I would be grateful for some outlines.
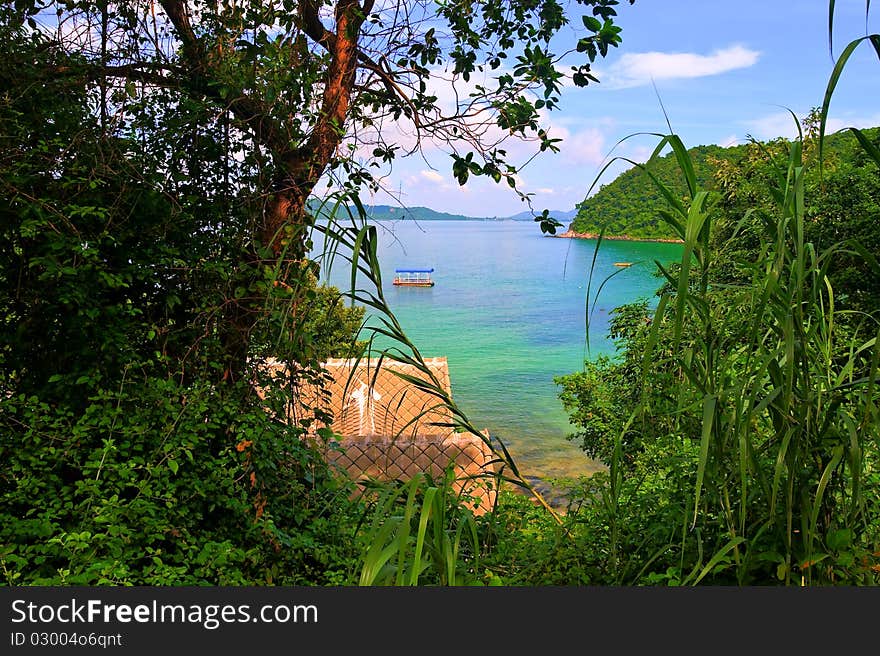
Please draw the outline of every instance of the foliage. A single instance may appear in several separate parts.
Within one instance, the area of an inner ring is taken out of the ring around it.
[[[678,237],[669,226],[659,218],[659,210],[666,208],[666,200],[646,172],[640,166],[634,166],[620,174],[612,181],[600,187],[596,193],[588,197],[578,205],[578,214],[569,228],[576,232],[642,238],[655,238],[674,239]],[[697,179],[703,185],[708,185],[712,180],[713,162],[737,158],[743,150],[742,146],[724,147],[712,145],[705,145],[689,149]],[[650,172],[679,198],[687,194],[686,184],[677,166],[674,152],[650,161]]]
[[[832,276],[833,265],[860,252],[854,245],[830,244],[820,250],[808,240],[807,170],[800,140],[786,148],[787,166],[755,213],[744,212],[731,239],[737,239],[736,280],[717,276],[731,270],[726,239],[717,236],[715,218],[731,211],[699,186],[686,150],[674,135],[667,138],[688,181],[689,201],[681,204],[671,190],[660,187],[672,206],[663,216],[686,246],[678,268],[662,269],[666,282],[651,323],[626,340],[623,363],[605,363],[562,382],[593,449],[601,448],[611,466],[602,504],[591,505],[612,529],[607,546],[614,562],[640,561],[651,565],[647,570],[618,570],[632,582],[769,584],[774,583],[876,583],[875,560],[880,529],[876,502],[865,492],[864,481],[876,475],[878,432],[876,379],[878,355],[876,318],[866,332],[853,331],[839,320],[846,308]],[[613,441],[599,437],[589,406],[577,407],[577,393],[591,384],[604,404],[616,403]],[[637,395],[621,396],[622,385],[637,372]],[[645,497],[653,498],[656,509],[645,511]],[[646,538],[639,545],[629,541],[630,534]],[[666,508],[672,513],[661,522],[656,516]],[[750,198],[734,185],[737,199]],[[849,287],[851,302],[862,298]]]
[[[829,275],[835,287],[838,303],[842,303],[849,312],[875,312],[880,306],[880,282],[873,267],[864,266],[862,253],[850,252],[855,243],[869,253],[876,253],[878,246],[875,225],[880,182],[876,174],[876,165],[866,154],[858,140],[848,132],[829,136],[824,140],[823,160],[819,160],[819,110],[814,110],[802,121],[805,198],[805,239],[822,251],[830,247],[840,247],[833,262],[829,262]],[[750,142],[742,159],[717,162],[713,176],[721,196],[716,213],[716,221],[712,236],[713,248],[717,250],[715,280],[730,283],[742,281],[759,246],[760,226],[771,220],[776,207],[772,192],[786,172],[788,155],[791,145],[787,140],[779,139],[767,143]],[[862,131],[863,138],[869,143],[880,144],[880,129],[873,128]],[[841,318],[850,323],[858,322],[852,315],[844,314]],[[748,231],[740,228],[745,224],[749,226]]]
[[[818,118],[815,111],[804,120],[805,192],[806,197],[804,235],[820,251],[836,246],[835,255],[827,261],[828,277],[834,288],[837,307],[837,349],[845,349],[849,334],[867,329],[867,314],[876,314],[880,305],[880,280],[875,267],[866,266],[861,254],[851,248],[855,243],[871,254],[880,252],[875,226],[880,183],[874,163],[867,158],[855,137],[844,133],[828,139],[825,149],[826,160],[820,173],[817,157]],[[616,437],[622,435],[626,460],[645,429],[626,423],[647,389],[656,414],[651,421],[659,423],[660,408],[674,409],[676,384],[671,371],[654,362],[650,378],[642,381],[642,356],[651,334],[649,311],[645,302],[615,308],[609,334],[615,340],[619,356],[586,361],[582,371],[557,378],[561,398],[573,424],[581,429],[569,438],[580,441],[586,453],[607,463],[613,455]],[[764,143],[753,141],[722,156],[705,158],[702,166],[711,172],[711,185],[718,194],[713,210],[713,227],[710,237],[713,252],[712,284],[748,286],[765,236],[764,230],[777,211],[773,189],[785,172],[791,143],[783,138]],[[734,293],[714,295],[712,305],[729,305],[736,297]],[[653,350],[669,356],[669,345],[661,338]],[[668,175],[661,166],[650,167],[661,184]],[[652,436],[670,430],[666,422],[651,428]],[[867,139],[880,139],[880,129],[865,130]],[[655,184],[644,171],[637,169],[649,184]],[[673,152],[657,161],[676,160]],[[700,171],[699,160],[693,162],[694,171]],[[674,291],[667,280],[665,291]],[[692,329],[692,325],[683,325],[684,332]]]
[[[667,372],[656,368],[650,380],[642,380],[642,362],[639,355],[645,347],[650,331],[650,315],[646,301],[618,307],[612,313],[608,336],[615,340],[617,356],[613,358],[604,356],[585,361],[583,371],[556,377],[554,382],[561,387],[560,398],[572,424],[580,429],[568,438],[579,442],[589,457],[608,463],[613,458],[618,438],[624,443],[623,457],[629,460],[638,449],[637,444],[642,433],[638,426],[627,424],[633,409],[643,396],[644,385],[658,391],[652,396],[655,405],[661,404],[659,390],[668,389],[673,380]],[[674,407],[675,397],[670,391],[663,407]],[[654,432],[668,428],[668,421],[662,426],[657,426]]]
[[[359,585],[498,585],[502,581],[490,573],[481,571],[481,544],[477,529],[477,523],[465,500],[456,495],[453,488],[454,472],[449,468],[438,482],[425,474],[418,474],[406,482],[378,486],[371,524],[361,535],[362,562]]]
[[[827,174],[820,183],[821,189],[815,206],[808,209],[811,219],[805,228],[807,234],[820,248],[837,244],[850,245],[857,244],[870,254],[880,254],[880,237],[876,228],[880,219],[880,182],[876,173],[876,165],[865,163],[861,165],[848,164],[840,166]],[[855,252],[841,252],[830,268],[829,274],[839,294],[839,300],[845,307],[854,311],[876,314],[880,306],[880,282],[876,267],[865,266],[863,254]],[[880,130],[875,130],[876,139],[880,144]]]
[[[356,555],[347,541],[339,538],[340,525],[354,522],[356,509],[347,502],[347,491],[324,472],[325,465],[300,438],[300,430],[273,419],[258,401],[229,386],[189,385],[133,373],[114,390],[96,388],[82,414],[22,394],[1,400],[0,453],[4,459],[0,560],[6,585],[198,585],[337,584],[348,575]]]
[[[341,533],[358,515],[345,487],[303,439],[305,426],[285,424],[266,411],[290,403],[284,388],[273,388],[261,399],[251,382],[223,380],[226,333],[220,320],[234,298],[259,293],[264,303],[252,344],[299,363],[302,376],[320,379],[319,361],[331,353],[347,354],[364,312],[344,307],[336,290],[319,286],[305,269],[298,288],[274,285],[271,267],[262,281],[241,275],[241,226],[247,223],[246,201],[223,184],[224,153],[208,135],[196,135],[188,151],[177,150],[176,117],[146,106],[138,121],[158,121],[162,128],[146,134],[104,135],[85,88],[64,78],[49,80],[23,63],[33,58],[47,66],[74,66],[74,60],[39,36],[3,23],[3,95],[0,99],[0,182],[5,190],[0,200],[0,425],[1,566],[6,584],[102,584],[145,585],[338,583],[348,575],[356,554]],[[165,165],[154,157],[168,149],[176,150],[170,164],[185,169],[190,156],[200,159],[199,173],[167,179]]]
[[[596,547],[605,551],[612,566],[605,581],[656,584],[877,584],[880,570],[880,508],[871,486],[876,485],[880,418],[877,414],[880,321],[876,232],[868,227],[875,221],[879,157],[876,128],[823,137],[830,98],[847,60],[859,43],[869,40],[879,54],[880,37],[870,35],[849,44],[836,64],[823,105],[804,120],[801,139],[748,144],[740,159],[716,159],[712,188],[696,177],[697,165],[674,134],[664,138],[687,184],[686,198],[644,166],[669,208],[656,213],[686,245],[678,267],[660,268],[666,282],[650,325],[624,335],[622,361],[607,360],[560,380],[569,410],[581,427],[585,446],[608,457],[609,475],[576,514],[585,523],[609,528]],[[638,397],[621,393],[639,359]],[[601,436],[602,427],[613,431],[613,442]]]

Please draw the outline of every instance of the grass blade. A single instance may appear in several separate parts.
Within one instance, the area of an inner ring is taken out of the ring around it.
[[[692,528],[696,525],[699,505],[703,483],[708,463],[709,448],[714,426],[716,405],[717,400],[715,396],[710,396],[704,397],[703,408],[703,413],[700,451],[695,492],[694,507],[694,514]]]

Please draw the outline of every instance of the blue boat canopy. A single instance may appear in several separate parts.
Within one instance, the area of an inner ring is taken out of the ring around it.
[[[434,271],[434,268],[418,268],[414,269],[400,268],[395,269],[395,273],[430,273]]]

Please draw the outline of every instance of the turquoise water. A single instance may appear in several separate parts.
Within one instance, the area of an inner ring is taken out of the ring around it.
[[[666,262],[680,257],[680,245],[642,242],[603,241],[597,257],[591,300],[602,280],[617,272],[604,286],[591,316],[589,353],[586,348],[587,281],[596,241],[544,237],[535,223],[510,221],[400,221],[379,224],[379,255],[386,299],[406,332],[425,357],[447,356],[454,399],[476,427],[487,429],[508,447],[523,474],[536,478],[566,477],[589,473],[599,466],[565,437],[572,431],[552,378],[581,369],[586,358],[615,352],[607,333],[609,313],[618,305],[653,296],[661,281],[653,275],[655,259]],[[435,287],[422,288],[393,286],[394,268],[434,267]],[[339,258],[329,274],[329,281],[343,289],[350,286],[350,273]],[[621,260],[634,265],[623,269],[613,265]]]

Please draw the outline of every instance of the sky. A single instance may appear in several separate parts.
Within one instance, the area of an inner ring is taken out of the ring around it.
[[[672,128],[688,146],[745,143],[750,136],[762,140],[797,134],[789,109],[802,119],[812,107],[820,106],[834,63],[828,42],[828,0],[636,0],[634,6],[622,1],[616,21],[622,29],[622,44],[593,66],[600,83],[580,89],[568,83],[561,94],[561,109],[543,115],[551,136],[562,138],[560,153],[539,155],[520,171],[518,183],[530,195],[535,209],[572,210],[584,197],[607,162],[616,156],[644,162],[659,138],[638,133],[668,133],[664,109]],[[506,185],[473,178],[463,187],[451,176],[451,158],[430,147],[424,153],[397,161],[382,184],[394,193],[364,197],[368,203],[425,206],[440,211],[478,217],[509,216],[530,208]],[[880,125],[880,61],[867,42],[855,51],[843,74],[831,104],[831,130]],[[833,57],[837,57],[848,43],[868,33],[880,33],[880,7],[875,7],[867,21],[865,0],[836,0]],[[618,159],[598,180],[597,189],[631,164]],[[509,150],[525,162],[533,151],[525,144],[512,144]]]

